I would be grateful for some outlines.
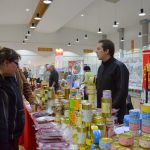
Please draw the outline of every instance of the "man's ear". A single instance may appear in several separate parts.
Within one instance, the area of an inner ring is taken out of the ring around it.
[[[4,65],[8,65],[10,62],[7,60],[5,60],[4,63]]]
[[[107,48],[106,53],[109,54],[109,49],[108,50]]]

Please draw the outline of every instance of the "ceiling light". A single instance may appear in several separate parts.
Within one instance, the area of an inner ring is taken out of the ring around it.
[[[28,37],[26,35],[24,41],[27,41],[28,39]]]
[[[71,43],[69,41],[68,46],[71,46]]]
[[[34,23],[31,23],[33,24],[29,27],[32,29],[36,28],[34,25]]]
[[[86,35],[85,33],[84,39],[88,39],[87,33]]]
[[[101,29],[100,27],[97,33],[100,33],[98,34],[102,33]]]
[[[85,14],[81,14],[81,17],[85,16],[83,15]]]
[[[122,42],[124,42],[124,38],[122,36],[121,41]]]
[[[31,10],[27,8],[26,7],[26,12],[29,12]]]
[[[139,31],[138,37],[142,37],[142,33],[140,32]]]
[[[34,19],[37,20],[41,20],[41,18],[38,12],[36,16]]]
[[[43,0],[43,3],[47,4],[51,4],[52,2],[52,0]]]
[[[144,9],[143,8],[141,9],[140,10],[139,16],[145,16],[146,14],[145,12],[144,14]]]
[[[29,30],[26,35],[27,36],[31,36],[31,34]]]
[[[114,21],[113,27],[115,28],[118,27],[117,21]]]
[[[77,37],[76,42],[79,43],[79,39]]]

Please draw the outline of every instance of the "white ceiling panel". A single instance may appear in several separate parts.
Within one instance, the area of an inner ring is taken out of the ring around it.
[[[38,5],[39,0],[0,0],[0,24],[29,24],[30,21],[35,9],[36,9],[37,3]],[[30,11],[28,12],[26,12],[26,8],[30,9]]]

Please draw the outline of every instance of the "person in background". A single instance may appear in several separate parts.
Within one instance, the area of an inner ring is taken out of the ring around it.
[[[84,66],[84,73],[85,71],[83,80],[82,84],[85,84],[84,91],[84,99],[87,100],[88,100],[87,86],[87,85],[89,81],[90,77],[94,77],[94,75],[91,71],[91,68],[88,66]]]
[[[51,65],[47,64],[45,66],[44,76],[44,80],[48,82],[49,82],[50,72],[50,66]]]
[[[128,93],[128,92],[129,72],[127,68],[123,63],[119,61],[114,58],[115,47],[113,42],[109,40],[105,39],[107,40],[100,40],[97,45],[97,51],[96,49],[97,56],[99,60],[102,60],[102,64],[100,66],[98,70],[96,83],[97,93],[97,107],[101,107],[101,102],[102,94],[103,90],[111,90],[112,94],[112,108],[119,109],[118,116],[118,123],[123,123],[123,118],[126,112],[126,100]]]
[[[55,91],[55,92],[59,89],[59,85],[58,80],[59,80],[59,76],[58,72],[57,72],[55,67],[53,66],[55,65],[51,65],[50,67],[50,71],[51,73],[49,79],[49,85],[50,87],[54,87]]]
[[[134,109],[132,103],[130,94],[129,93],[126,100],[127,110],[127,114],[129,114],[129,111],[132,109]]]
[[[73,81],[73,77],[71,73],[72,72],[68,72],[68,74],[66,78],[68,88],[69,87],[71,87]]]
[[[23,73],[26,78],[27,79],[29,75],[26,67],[23,67]]]
[[[23,131],[24,125],[24,112],[22,96],[20,90],[16,81],[15,75],[17,72],[18,67],[18,63],[21,58],[19,54],[14,51],[14,50],[7,48],[3,47],[5,48],[0,48],[0,85],[1,91],[0,95],[3,97],[0,97],[0,101],[2,105],[0,105],[1,109],[0,110],[1,111],[0,116],[0,142],[1,146],[0,148],[4,150],[19,150],[18,144],[18,140],[21,135]]]
[[[23,73],[21,69],[18,68],[16,75],[16,79],[20,90],[22,95],[23,96],[24,96],[27,101],[31,104],[36,104],[39,102],[37,102],[35,97],[33,93],[32,92],[31,87]]]

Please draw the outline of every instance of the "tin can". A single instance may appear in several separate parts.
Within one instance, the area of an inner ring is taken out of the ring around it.
[[[78,138],[78,142],[76,143],[81,144],[85,144],[86,140],[87,132],[87,127],[83,126],[79,126],[78,128],[77,126],[77,130],[78,134],[77,132]]]
[[[92,122],[92,105],[89,103],[85,103],[83,104],[82,105],[82,121],[88,123]]]
[[[120,134],[119,137],[119,143],[124,146],[132,146],[134,142],[134,138],[132,134],[128,132],[126,133]]]
[[[110,98],[103,98],[101,99],[102,113],[104,117],[111,117],[112,103],[112,99]]]
[[[150,134],[150,126],[146,126],[142,125],[142,132]]]
[[[99,148],[102,149],[106,149],[110,150],[111,146],[112,140],[111,138],[101,138],[99,142]]]
[[[149,149],[150,149],[150,135],[143,135],[143,136],[139,138],[139,145],[144,148]]]

